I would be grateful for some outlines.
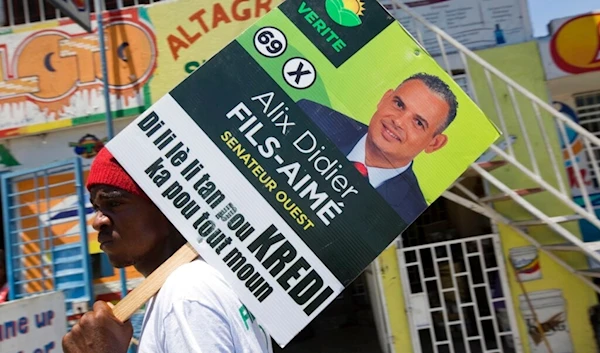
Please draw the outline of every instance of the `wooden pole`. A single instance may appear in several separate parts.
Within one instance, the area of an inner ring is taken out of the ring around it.
[[[190,262],[195,259],[198,255],[195,249],[187,242],[142,282],[140,285],[130,292],[127,296],[117,303],[113,310],[114,315],[121,321],[126,321],[143,305],[153,296],[157,293],[162,286],[169,275],[177,268],[182,265]]]

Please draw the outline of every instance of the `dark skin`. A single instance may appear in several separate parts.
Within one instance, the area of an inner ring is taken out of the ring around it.
[[[107,255],[112,265],[118,268],[133,266],[146,277],[187,242],[170,222],[150,200],[111,186],[97,185],[90,190],[92,204],[96,212],[92,227],[98,231],[98,240],[102,249]],[[122,322],[115,317],[110,306],[101,300],[94,304],[93,311],[87,312],[63,339],[63,349],[65,353],[126,353],[134,330],[129,321]]]

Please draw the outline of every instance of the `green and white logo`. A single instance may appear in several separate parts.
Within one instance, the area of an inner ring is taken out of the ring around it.
[[[363,16],[364,6],[364,2],[357,0],[326,0],[325,3],[326,10],[331,19],[341,26],[350,27],[354,27],[360,25],[362,22],[359,16]]]

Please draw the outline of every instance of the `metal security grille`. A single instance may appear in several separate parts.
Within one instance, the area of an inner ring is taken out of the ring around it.
[[[486,235],[407,248],[399,249],[398,254],[411,329],[414,353],[424,353],[506,353],[521,352],[516,323],[499,242],[497,235]]]
[[[588,130],[596,135],[600,135],[600,91],[577,95],[574,97],[577,110],[577,114],[581,125]]]
[[[62,291],[65,295],[67,314],[71,315],[85,310],[92,300],[92,289],[88,251],[86,214],[94,211],[85,207],[82,168],[80,158],[53,164],[36,169],[3,174],[1,179],[4,229],[8,264],[7,275],[11,300],[56,290]]]

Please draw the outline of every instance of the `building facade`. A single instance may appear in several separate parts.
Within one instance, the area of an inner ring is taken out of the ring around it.
[[[599,27],[600,15],[600,11],[552,20],[549,24],[549,35],[538,40],[539,49],[544,67],[545,77],[550,98],[557,109],[595,135],[600,135],[600,32]],[[593,163],[590,157],[581,152],[573,156],[576,162],[574,164],[569,155],[565,151],[564,158],[570,187],[573,191],[573,198],[579,205],[584,203],[582,193],[579,189],[579,182],[583,183],[597,213],[600,205],[600,187]],[[584,241],[591,242],[600,241],[600,231],[585,221],[580,221]],[[565,141],[577,150],[581,151],[581,139],[571,130],[567,129],[566,136],[561,137],[561,144],[564,150]],[[576,177],[575,164],[581,176],[581,181]]]
[[[441,197],[284,351],[307,352],[323,345],[345,352],[352,348],[367,352],[547,352],[544,336],[555,353],[596,352],[595,342],[587,311],[597,302],[595,293],[520,236],[513,228],[480,215]],[[16,212],[5,217],[5,223],[28,217],[36,220],[7,229],[18,232],[19,247],[41,240],[40,229],[47,229],[55,236],[86,235],[92,275],[92,299],[119,300],[123,284],[119,272],[112,269],[97,246],[87,194],[79,198],[76,184],[64,182],[73,178],[73,171],[60,171],[45,179],[27,171],[79,157],[84,175],[97,152],[107,140],[98,37],[88,33],[66,18],[53,18],[39,22],[41,9],[28,9],[39,15],[26,17],[15,9],[0,13],[0,20],[12,25],[0,30],[0,163],[4,171],[25,173],[11,184]],[[123,2],[125,9],[105,13],[109,92],[116,133],[201,65],[260,16],[279,4],[278,0],[181,0],[144,5]],[[593,132],[600,113],[600,57],[583,64],[560,33],[589,29],[589,17],[577,21],[561,20],[555,24],[558,39],[533,39],[526,0],[403,0],[406,5],[542,100],[555,102],[559,108]],[[453,43],[441,42],[435,34],[388,0],[380,1],[480,105],[481,109],[500,127],[505,123],[511,147],[517,156],[527,156],[526,137],[533,142],[541,173],[552,181],[556,173],[550,160],[553,156],[562,160],[561,135],[549,119],[543,123],[549,132],[550,154],[540,134],[522,132],[535,130],[536,120],[519,118],[536,114],[526,100],[511,100],[511,93],[499,82],[492,81],[491,92],[486,72],[474,59],[465,59]],[[23,295],[36,292],[48,285],[44,270],[25,269]],[[489,205],[510,219],[525,220],[531,215],[507,199],[497,199]],[[526,188],[532,185],[508,166],[494,170],[494,175],[512,188]],[[480,178],[471,176],[460,182],[470,191],[483,197],[500,193]],[[532,195],[529,200],[549,215],[565,212],[564,206],[553,202],[547,194]],[[34,257],[44,249],[37,247],[25,249],[29,267],[42,267],[53,261]],[[578,234],[580,225],[584,240],[597,240],[593,227],[586,231],[585,222],[572,222],[565,226]],[[526,231],[539,240],[553,237],[547,229],[530,227]],[[128,290],[136,286],[142,277],[133,270],[126,270]],[[66,211],[84,201],[85,222]],[[588,46],[576,49],[587,55],[594,43],[592,30]],[[576,264],[587,262],[583,256],[569,255],[568,260]],[[581,161],[584,180],[594,172]],[[572,181],[569,164],[558,173]],[[491,161],[497,158],[493,153],[481,156],[480,163]],[[597,183],[589,182],[590,195],[599,194]],[[543,335],[536,327],[536,315],[543,322]],[[117,2],[106,1],[106,8],[115,9]],[[34,190],[45,189],[49,192],[35,195]]]

